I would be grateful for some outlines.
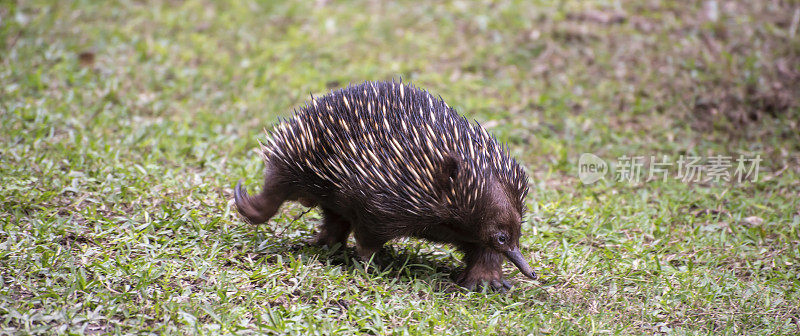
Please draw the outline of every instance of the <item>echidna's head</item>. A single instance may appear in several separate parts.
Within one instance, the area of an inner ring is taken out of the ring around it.
[[[510,197],[507,190],[496,180],[491,180],[487,192],[487,201],[484,209],[480,227],[481,231],[479,235],[482,243],[496,251],[503,254],[526,276],[532,279],[536,279],[536,275],[522,255],[519,248],[519,241],[521,234],[522,215],[518,206],[513,203],[514,197]]]

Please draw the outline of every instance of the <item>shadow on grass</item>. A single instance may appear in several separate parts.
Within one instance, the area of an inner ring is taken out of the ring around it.
[[[367,263],[360,261],[354,247],[348,246],[343,248],[337,244],[333,247],[322,247],[313,245],[297,236],[290,237],[270,235],[270,233],[259,232],[253,234],[245,245],[249,245],[258,258],[266,258],[266,262],[272,264],[277,263],[279,255],[283,260],[300,258],[304,263],[317,262],[326,266],[340,267],[344,272],[351,273],[355,272],[369,276],[390,279],[396,279],[401,282],[410,283],[416,279],[430,283],[434,291],[447,293],[466,290],[454,283],[455,276],[464,269],[447,264],[449,257],[438,256],[413,249],[419,245],[407,245],[403,247],[394,246],[390,243],[386,245]]]

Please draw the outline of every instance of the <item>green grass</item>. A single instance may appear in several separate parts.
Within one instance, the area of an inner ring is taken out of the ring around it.
[[[800,334],[800,109],[800,40],[796,22],[798,2],[718,1],[718,20],[709,20],[703,3],[624,2],[620,9],[602,1],[549,3],[505,0],[488,4],[473,2],[415,3],[309,1],[283,4],[251,1],[111,1],[2,1],[0,9],[0,334],[112,333],[475,334]],[[241,177],[252,190],[260,183],[263,165],[255,150],[262,131],[308,98],[351,83],[401,78],[438,94],[467,117],[479,120],[506,143],[531,174],[530,210],[521,245],[543,281],[526,280],[508,264],[505,269],[517,286],[507,294],[464,292],[453,285],[448,273],[459,270],[461,256],[450,247],[413,240],[396,241],[384,251],[395,262],[370,271],[341,253],[305,246],[321,216],[315,210],[296,220],[305,209],[292,203],[265,226],[244,225],[231,209],[232,187]],[[611,176],[593,185],[582,185],[577,176],[577,158],[588,151],[614,164],[621,155],[667,155],[674,162],[681,155],[760,155],[763,159],[758,183],[615,182]]]

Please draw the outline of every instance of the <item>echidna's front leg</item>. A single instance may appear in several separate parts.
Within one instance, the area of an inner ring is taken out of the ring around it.
[[[323,223],[319,231],[312,242],[312,243],[316,245],[332,247],[340,243],[340,248],[344,248],[351,229],[350,221],[348,221],[340,215],[328,208],[322,208],[323,214]]]
[[[466,268],[460,275],[457,280],[460,285],[470,290],[479,289],[483,286],[489,286],[495,290],[504,291],[513,287],[503,277],[501,268],[502,262],[502,255],[490,249],[474,245],[462,246],[465,255]]]

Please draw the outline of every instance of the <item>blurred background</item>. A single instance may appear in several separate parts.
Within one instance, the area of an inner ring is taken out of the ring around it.
[[[672,152],[706,150],[703,142],[712,142],[726,151],[763,151],[779,169],[788,158],[780,152],[797,151],[798,25],[797,4],[790,1],[700,1],[694,2],[642,1],[538,2],[534,1],[360,2],[307,1],[303,2],[214,1],[26,2],[4,5],[5,80],[7,98],[28,88],[37,89],[29,93],[66,95],[58,89],[53,67],[74,67],[73,75],[97,84],[76,90],[85,105],[112,104],[130,117],[204,123],[210,127],[233,128],[240,140],[251,136],[315,94],[366,80],[402,79],[438,94],[464,114],[484,122],[537,166],[554,165],[561,171],[567,159],[582,151],[649,150]],[[241,149],[248,142],[218,143],[220,147]]]

